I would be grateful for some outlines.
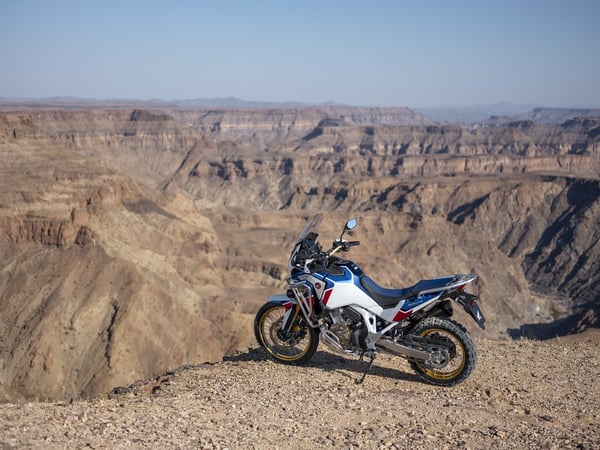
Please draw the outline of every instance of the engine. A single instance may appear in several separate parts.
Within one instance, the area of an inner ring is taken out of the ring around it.
[[[365,339],[367,335],[367,329],[364,324],[362,316],[355,309],[348,307],[331,312],[321,327],[321,336],[324,343],[334,350],[343,353],[351,353],[360,352],[367,349]]]
[[[345,350],[352,350],[352,329],[351,324],[343,323],[339,323],[331,326],[328,330],[332,333],[337,337],[339,345]]]

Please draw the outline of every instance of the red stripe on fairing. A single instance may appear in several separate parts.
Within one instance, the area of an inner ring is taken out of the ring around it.
[[[285,303],[284,306],[286,311],[290,309],[293,305],[293,303],[291,302],[287,303]]]
[[[333,290],[334,289],[330,289],[326,291],[325,291],[323,299],[323,304],[327,305],[327,303]]]
[[[393,320],[395,322],[400,321],[406,318],[412,314],[412,310],[407,312],[402,311],[398,311],[394,317]]]

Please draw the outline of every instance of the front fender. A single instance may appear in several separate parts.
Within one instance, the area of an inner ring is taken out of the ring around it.
[[[287,294],[274,294],[276,295],[269,296],[267,300],[268,302],[279,303],[279,304],[290,303],[296,304],[298,302],[297,301],[294,297],[290,298]]]
[[[299,312],[297,306],[298,303],[296,299],[288,297],[286,294],[276,294],[271,296],[267,298],[268,304],[274,304],[284,306],[285,310],[281,330],[285,333],[289,332],[291,328],[293,322]]]

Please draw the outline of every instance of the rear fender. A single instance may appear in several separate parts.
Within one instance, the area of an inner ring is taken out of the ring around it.
[[[463,292],[462,291],[455,299],[473,319],[474,319],[481,329],[485,329],[485,318],[477,302],[479,299],[479,297],[475,295]]]

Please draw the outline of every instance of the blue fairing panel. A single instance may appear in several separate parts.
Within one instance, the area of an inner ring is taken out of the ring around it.
[[[439,297],[439,293],[436,294],[426,295],[419,297],[406,300],[401,309],[403,311],[409,311],[437,297]]]

